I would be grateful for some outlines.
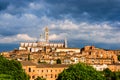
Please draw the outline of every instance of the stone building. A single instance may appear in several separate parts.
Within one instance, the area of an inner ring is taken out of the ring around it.
[[[60,73],[65,69],[67,69],[69,65],[61,64],[57,64],[53,65],[49,64],[36,64],[32,62],[28,61],[21,61],[23,68],[28,75],[30,76],[30,80],[33,80],[38,77],[38,76],[46,79],[47,80],[56,80],[56,78],[57,78],[59,73]]]
[[[106,50],[98,48],[95,48],[95,46],[86,46],[82,49],[81,54],[84,55],[86,58],[86,62],[84,63],[93,64],[111,64],[119,62],[118,61],[117,56],[113,50]]]
[[[111,71],[116,72],[116,71],[120,71],[120,63],[116,63],[118,64],[112,64],[108,65],[108,67]]]

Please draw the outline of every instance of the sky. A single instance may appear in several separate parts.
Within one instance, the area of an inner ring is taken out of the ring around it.
[[[45,27],[48,26],[48,27],[50,31],[50,37],[49,35],[50,40],[61,40],[65,38],[67,38],[69,45],[73,47],[82,47],[86,45],[94,45],[97,47],[108,49],[120,49],[120,0],[0,0],[0,44],[12,44],[29,41],[33,41],[33,42],[39,39],[41,33],[43,33]]]

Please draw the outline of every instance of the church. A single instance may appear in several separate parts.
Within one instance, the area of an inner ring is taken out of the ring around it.
[[[32,42],[21,42],[20,45],[19,50],[26,50],[30,52],[38,52],[46,49],[47,47],[52,48],[67,48],[67,40],[66,39],[62,42],[49,41],[49,30],[47,26],[44,31],[44,36],[40,35],[40,41]]]

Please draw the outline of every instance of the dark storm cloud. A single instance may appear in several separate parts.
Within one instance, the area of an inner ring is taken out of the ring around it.
[[[28,11],[27,13],[32,13],[38,16],[44,15],[51,18],[59,19],[68,18],[75,19],[77,21],[119,21],[120,19],[120,14],[119,16],[120,10],[120,1],[118,0],[18,0],[20,1],[16,0],[1,0],[0,2],[1,6],[1,10],[6,9],[6,6],[7,8],[9,4],[10,5],[14,6],[14,11],[8,10],[6,12],[8,11],[8,13],[15,14],[21,15],[19,14],[22,13],[20,14],[25,13],[26,13],[26,11],[23,9],[27,9],[30,2],[31,3],[36,3],[40,5],[42,4],[44,7],[43,9],[39,10],[32,10],[32,9]]]
[[[4,12],[2,13],[8,13],[16,15],[18,14],[19,16],[20,13],[24,13],[24,8],[30,3],[28,2],[32,2],[32,0],[18,0],[20,1],[16,0],[0,0],[0,10],[1,12],[0,13]]]
[[[2,2],[0,2],[0,11],[6,9],[8,5],[8,3]]]
[[[17,32],[7,31],[2,31],[1,30],[0,35],[5,37],[8,36],[12,36],[16,34],[17,34]]]
[[[58,16],[61,17],[61,15],[65,15],[69,14],[70,16],[70,17],[78,19],[79,19],[83,18],[82,19],[86,18],[90,20],[94,20],[107,21],[117,21],[115,20],[119,21],[120,19],[120,14],[119,16],[120,10],[120,1],[118,0],[67,0],[63,1],[59,0],[51,0],[53,1],[47,0],[47,3],[51,4],[50,11],[51,9],[51,14],[48,15],[50,15],[54,14],[54,16]],[[84,14],[85,13],[87,14]]]
[[[20,1],[16,0],[0,0],[1,5],[7,4],[7,5],[11,4],[17,6],[15,7],[19,7],[22,6],[20,7],[27,5],[28,3],[34,1],[32,0],[18,0]]]
[[[16,27],[13,28],[9,27],[11,28],[7,28],[2,26],[1,28],[0,26],[0,35],[5,37],[8,36],[13,36],[19,33],[21,32],[19,31],[21,31],[19,27],[14,28]]]

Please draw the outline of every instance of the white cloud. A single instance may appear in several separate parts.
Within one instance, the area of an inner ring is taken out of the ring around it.
[[[27,40],[25,41],[29,40],[27,41],[33,41],[37,39],[35,38],[33,38],[29,36],[26,34],[20,34],[16,35],[16,38],[20,40]]]
[[[67,30],[77,30],[78,28],[78,26],[71,21],[67,20],[63,21],[65,22],[59,24],[60,29]]]
[[[25,41],[35,41],[36,39],[37,38],[33,38],[29,36],[26,34],[18,34],[14,36],[1,37],[0,42],[1,43],[11,43]]]
[[[66,33],[62,33],[60,34],[51,34],[49,37],[50,40],[61,40],[65,39],[65,38],[67,34]]]
[[[59,35],[54,35],[55,38],[63,37],[67,37],[69,39],[74,39],[83,40],[87,40],[92,42],[101,43],[120,43],[120,32],[116,32],[114,27],[111,26],[107,23],[96,24],[92,24],[85,22],[81,22],[83,23],[76,24],[71,21],[67,20],[63,21],[64,22],[60,21],[56,23],[58,24],[54,23],[56,24],[51,24],[50,27],[50,29],[56,30],[56,28],[58,28],[57,30],[60,29],[58,30],[63,30],[63,33],[59,33]],[[65,33],[67,34],[65,35],[60,35],[64,33]],[[65,32],[64,30],[69,30]]]
[[[29,8],[32,9],[36,10],[43,9],[45,7],[43,5],[39,3],[40,4],[32,2],[29,4]]]
[[[49,39],[52,40],[56,40],[60,39],[60,36],[56,35],[57,34],[53,34],[49,36]]]
[[[50,29],[56,29],[57,28],[61,30],[76,30],[80,27],[78,26],[71,21],[69,20],[65,20],[61,21],[63,20],[59,20],[51,23],[54,23],[48,26],[50,26]]]

